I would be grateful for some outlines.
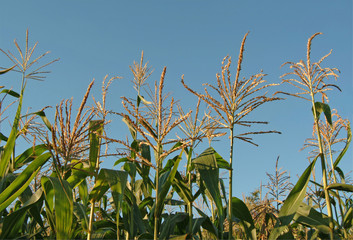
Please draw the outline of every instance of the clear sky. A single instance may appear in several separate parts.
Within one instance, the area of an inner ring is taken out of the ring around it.
[[[123,111],[120,96],[135,97],[131,82],[132,75],[129,69],[134,60],[139,60],[142,49],[154,72],[150,79],[150,84],[159,79],[163,67],[167,66],[165,92],[171,92],[174,98],[179,100],[185,109],[193,109],[196,99],[183,88],[180,82],[181,76],[185,74],[185,82],[194,89],[201,90],[202,83],[214,83],[216,73],[220,72],[221,60],[228,54],[232,56],[234,64],[238,56],[241,40],[246,32],[250,31],[246,44],[241,77],[248,77],[263,70],[269,83],[280,83],[280,76],[289,69],[280,65],[287,61],[297,61],[306,57],[306,49],[307,39],[316,32],[323,32],[313,40],[312,54],[313,60],[317,60],[333,49],[332,55],[324,61],[324,66],[337,67],[341,72],[336,84],[341,88],[342,92],[335,90],[329,93],[331,108],[336,108],[341,116],[352,121],[353,80],[352,75],[352,1],[347,0],[337,1],[316,0],[308,1],[146,1],[8,1],[1,2],[0,27],[0,49],[15,51],[13,40],[17,39],[23,46],[26,28],[29,28],[31,44],[38,40],[38,52],[51,51],[49,59],[60,58],[61,60],[50,67],[51,73],[44,82],[30,82],[25,97],[25,107],[31,107],[35,111],[47,105],[55,106],[64,98],[74,97],[76,105],[80,102],[89,82],[95,77],[96,81],[93,94],[96,98],[100,97],[101,81],[106,74],[123,77],[111,86],[108,98],[109,108],[116,112]],[[297,179],[296,175],[302,173],[308,164],[307,152],[299,152],[306,138],[311,137],[313,123],[310,103],[289,96],[285,101],[265,105],[249,116],[249,120],[269,121],[268,129],[281,131],[283,135],[270,135],[256,136],[254,141],[261,146],[257,147],[236,141],[235,152],[234,191],[236,196],[253,191],[262,183],[267,184],[266,172],[273,173],[277,156],[280,156],[280,166],[291,174],[293,182]],[[112,117],[112,123],[109,129],[111,137],[124,138],[128,133],[125,126],[118,117]],[[226,159],[228,158],[228,139],[224,138],[212,146]],[[352,147],[342,162],[341,168],[348,172],[353,168]],[[1,85],[16,87],[19,80],[14,74],[1,79]],[[4,55],[0,55],[0,66],[7,67],[11,65]],[[274,90],[296,91],[288,86],[281,86]],[[110,167],[115,160],[106,160],[105,166]],[[201,144],[198,153],[205,148]],[[234,77],[236,65],[232,69]]]

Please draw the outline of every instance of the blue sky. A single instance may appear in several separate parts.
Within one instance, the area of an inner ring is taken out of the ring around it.
[[[52,51],[48,59],[60,58],[61,60],[50,67],[51,73],[44,82],[30,82],[25,97],[25,107],[30,107],[35,111],[47,105],[56,106],[62,99],[74,97],[76,105],[80,102],[89,82],[95,77],[96,81],[92,96],[99,98],[102,78],[106,75],[124,77],[111,85],[108,100],[109,108],[116,112],[123,111],[120,96],[135,97],[131,82],[132,76],[129,67],[133,61],[139,59],[142,49],[154,72],[149,80],[150,84],[159,79],[163,67],[167,66],[165,92],[171,92],[173,97],[179,100],[185,109],[193,109],[196,99],[183,88],[180,82],[181,77],[184,73],[186,83],[191,87],[198,90],[202,90],[202,83],[214,83],[216,73],[220,72],[221,60],[228,54],[232,56],[234,64],[238,56],[241,40],[246,32],[250,31],[246,44],[241,77],[248,77],[263,70],[269,83],[279,83],[281,75],[289,69],[280,67],[285,61],[297,61],[306,57],[306,40],[317,31],[324,33],[313,40],[312,55],[313,60],[317,60],[333,49],[332,55],[324,61],[324,66],[337,67],[341,72],[336,84],[344,91],[340,92],[335,90],[329,93],[331,108],[336,108],[341,116],[352,121],[352,98],[353,94],[352,67],[352,1],[304,1],[282,1],[78,1],[2,1],[2,12],[0,16],[0,49],[15,51],[13,40],[17,39],[23,46],[26,28],[29,28],[31,44],[38,41],[38,52]],[[254,141],[261,146],[257,147],[236,141],[235,152],[234,192],[236,196],[253,191],[262,183],[267,184],[266,172],[273,173],[276,159],[280,155],[280,166],[289,172],[293,181],[302,173],[308,164],[306,152],[299,152],[306,138],[311,137],[312,119],[310,103],[288,96],[287,100],[266,105],[249,115],[249,120],[261,120],[271,122],[265,129],[275,129],[283,133],[279,135],[256,136]],[[112,123],[109,129],[112,137],[123,138],[128,134],[124,125],[118,117],[112,117]],[[228,155],[228,139],[224,138],[212,146],[227,159]],[[342,162],[341,168],[347,172],[353,169],[352,147]],[[16,87],[17,81],[15,74],[1,79],[3,85]],[[0,66],[11,66],[10,62],[0,54]],[[288,86],[281,86],[275,90],[296,91]],[[105,166],[110,167],[115,160],[106,160]],[[201,153],[204,147],[201,145],[197,152]],[[232,65],[233,75],[236,66]]]

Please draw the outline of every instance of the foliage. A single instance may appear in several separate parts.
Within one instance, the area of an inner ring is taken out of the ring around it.
[[[305,148],[310,147],[310,163],[293,187],[287,172],[278,167],[278,158],[274,174],[267,173],[269,181],[265,195],[261,188],[242,200],[232,195],[233,159],[233,140],[238,139],[256,145],[250,135],[269,133],[280,133],[276,131],[254,131],[235,134],[234,129],[243,126],[247,127],[268,122],[248,120],[248,115],[262,104],[282,99],[262,92],[280,84],[267,84],[262,72],[241,80],[239,77],[247,33],[243,38],[238,59],[235,81],[231,81],[231,57],[224,57],[221,74],[217,74],[216,85],[206,84],[215,94],[210,93],[206,87],[204,95],[194,91],[182,80],[184,87],[198,97],[196,107],[185,112],[176,100],[163,92],[166,76],[166,66],[162,72],[160,80],[155,82],[153,90],[147,91],[147,98],[142,94],[152,73],[142,54],[139,62],[134,62],[131,68],[136,98],[122,97],[123,112],[116,113],[106,108],[106,98],[110,84],[120,77],[104,78],[102,88],[102,101],[93,98],[94,105],[89,105],[89,97],[95,81],[90,83],[76,113],[73,107],[73,100],[62,100],[56,107],[52,121],[46,114],[46,108],[26,115],[22,115],[22,105],[25,100],[24,93],[29,79],[42,80],[48,72],[43,70],[56,60],[47,62],[38,67],[35,63],[42,61],[48,52],[33,58],[37,44],[30,48],[27,30],[24,51],[15,40],[18,55],[0,50],[14,63],[12,67],[0,70],[1,77],[11,71],[20,72],[22,80],[19,93],[2,85],[0,108],[1,120],[6,109],[16,103],[17,105],[9,133],[0,132],[0,238],[57,239],[167,239],[272,239],[295,238],[299,239],[352,238],[353,230],[353,219],[352,184],[347,175],[339,166],[351,142],[350,124],[329,107],[326,91],[337,86],[323,82],[331,76],[337,79],[337,70],[333,68],[322,68],[321,63],[329,54],[314,64],[310,59],[311,43],[316,33],[308,40],[306,62],[288,63],[293,71],[283,76],[293,75],[298,78],[283,79],[283,83],[289,83],[302,90],[298,93],[283,93],[311,101],[314,124],[313,137],[305,141]],[[111,114],[117,114],[127,124],[131,137],[111,136],[106,130]],[[227,162],[211,145],[214,138],[225,136],[224,129],[229,129],[230,147],[230,158]],[[34,144],[18,154],[14,148],[22,136]],[[108,154],[115,159],[114,169],[101,168],[101,163]],[[321,160],[322,180],[318,181],[313,173],[317,160]],[[210,147],[199,151],[199,142],[208,137]],[[108,146],[119,145],[117,154],[109,153]],[[201,115],[202,102],[212,107]],[[223,171],[229,171],[228,185],[222,177]],[[6,104],[4,98],[14,98],[15,102]],[[321,102],[315,99],[317,93],[324,97]],[[42,124],[38,124],[36,119],[41,119]],[[182,170],[183,162],[187,168]],[[337,148],[338,143],[344,146]]]

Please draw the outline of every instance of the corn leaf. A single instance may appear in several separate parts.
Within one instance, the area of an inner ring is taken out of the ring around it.
[[[86,214],[87,208],[83,204],[76,202],[74,202],[73,209],[73,211],[79,222],[83,230],[88,231],[88,225],[89,221],[87,213]]]
[[[327,104],[320,102],[315,102],[316,113],[318,120],[320,115],[323,112],[325,116],[328,123],[332,126],[332,123],[331,110],[328,104]]]
[[[172,186],[175,192],[177,192],[177,193],[184,202],[187,203],[191,202],[193,199],[193,197],[189,187],[188,186],[183,180],[182,177],[179,172],[176,172],[175,178],[174,179],[172,183]]]
[[[160,187],[158,195],[158,205],[156,206],[159,213],[160,212],[161,213],[163,209],[165,199],[169,191],[171,185],[174,180],[177,170],[179,164],[181,160],[182,152],[179,155],[174,158],[174,163],[173,167],[170,171],[163,173],[160,177]]]
[[[352,135],[351,131],[350,124],[348,124],[347,133],[347,137],[345,146],[335,161],[333,167],[336,169],[343,156],[344,156],[348,149],[351,142]]]
[[[318,155],[311,163],[303,173],[294,187],[289,194],[283,205],[280,210],[278,217],[278,220],[276,224],[269,237],[269,239],[277,239],[280,235],[284,234],[292,220],[300,205],[302,203],[306,193],[306,189],[311,176],[311,173],[317,160],[320,155]]]
[[[42,201],[42,192],[43,192],[40,188],[36,193],[32,195],[30,199],[25,203],[23,205],[21,208],[13,212],[4,218],[2,226],[2,231],[0,237],[2,239],[13,239],[17,237],[20,230],[23,226],[23,224],[27,214],[27,212],[31,207],[35,206],[38,202]]]
[[[161,228],[161,232],[159,238],[160,239],[173,239],[169,237],[172,235],[170,234],[172,234],[177,223],[184,221],[188,218],[188,214],[186,213],[175,213],[177,214],[172,214],[168,216],[166,220],[162,223]],[[183,236],[184,238],[181,239],[185,239],[185,236],[184,234]],[[175,238],[178,239],[180,238]]]
[[[19,98],[20,96],[21,95],[16,92],[12,90],[8,89],[3,89],[0,93],[0,94],[3,93],[10,95],[16,98]]]
[[[209,192],[211,197],[215,203],[222,223],[224,218],[222,201],[219,186],[219,169],[217,165],[216,155],[216,151],[211,147],[204,151],[196,158],[192,162],[195,168],[200,174],[201,179],[205,184],[206,188]]]
[[[136,129],[125,119],[127,118],[123,118],[122,121],[127,125],[132,136],[135,141],[137,136],[137,132]]]
[[[350,229],[353,225],[353,205],[349,206],[349,207],[344,215],[343,221],[343,225],[345,229]]]
[[[16,68],[17,64],[7,69],[1,70],[0,71],[0,75],[2,74],[6,74],[4,73],[11,71],[15,66]]]
[[[34,160],[36,157],[40,155],[47,150],[47,146],[45,144],[41,144],[33,147],[29,148],[20,155],[15,159],[15,170],[21,167],[29,162]]]
[[[53,130],[52,129],[52,126],[49,120],[48,120],[44,111],[39,111],[32,114],[40,116],[44,124],[45,124],[49,131]]]
[[[341,183],[334,183],[327,186],[328,191],[329,190],[333,189],[337,190],[349,192],[353,192],[353,185]]]
[[[55,223],[55,227],[56,239],[71,239],[72,230],[73,222],[73,195],[72,190],[69,184],[66,180],[61,180],[55,177],[49,177],[43,176],[41,179],[41,183],[44,190],[46,203],[49,206],[47,212],[48,210],[53,217],[54,215]]]
[[[51,156],[51,154],[49,153],[44,153],[36,158],[32,163],[30,163],[22,173],[16,177],[16,179],[4,190],[0,193],[0,212],[2,211],[8,206],[28,187],[30,183],[34,178],[40,169]]]
[[[314,228],[325,234],[330,234],[329,219],[325,214],[320,213],[313,208],[309,206],[304,203],[301,203],[293,219],[297,222],[302,224],[311,228]]]
[[[89,154],[90,166],[92,170],[96,168],[99,157],[100,148],[101,136],[103,132],[103,127],[104,121],[102,120],[91,120],[89,124],[89,133],[90,145]]]
[[[6,144],[4,148],[3,154],[1,155],[0,164],[0,178],[4,177],[6,173],[8,166],[9,163],[11,159],[11,155],[12,155],[14,149],[15,143],[17,137],[19,124],[22,106],[23,96],[25,86],[21,89],[21,93],[16,113],[12,126],[12,128]]]
[[[109,169],[101,169],[103,172],[105,176],[105,180],[106,180],[112,192],[112,195],[115,206],[117,212],[119,212],[121,204],[123,200],[124,195],[124,191],[126,186],[128,175],[128,173],[124,171],[113,170]]]
[[[248,239],[253,239],[253,240],[257,239],[256,232],[256,228],[255,228],[253,220],[248,208],[243,201],[235,197],[232,197],[232,217],[237,218],[233,220],[239,220],[239,223],[242,227],[244,231],[247,240]]]

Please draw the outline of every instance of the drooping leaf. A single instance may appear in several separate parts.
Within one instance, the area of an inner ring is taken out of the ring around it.
[[[307,186],[311,176],[311,173],[317,160],[320,155],[318,155],[310,164],[307,168],[303,173],[291,191],[288,196],[280,210],[277,222],[268,239],[276,239],[286,231],[294,216],[301,203],[302,203],[306,193]]]
[[[345,146],[335,161],[333,165],[334,169],[336,169],[339,163],[347,151],[351,142],[352,136],[350,124],[348,124],[347,131],[347,137]]]
[[[42,201],[42,194],[43,192],[40,188],[36,193],[32,195],[30,199],[25,203],[24,202],[23,206],[14,212],[13,212],[4,218],[2,226],[2,229],[0,237],[2,239],[13,239],[17,237],[20,230],[23,226],[24,221],[28,210],[35,205],[40,201]]]
[[[231,170],[229,163],[225,160],[215,151],[214,155],[215,153],[215,155],[218,168],[227,169],[227,170]]]
[[[353,185],[341,183],[333,183],[328,186],[327,187],[328,190],[334,189],[337,190],[349,192],[353,192]]]
[[[235,197],[232,197],[232,217],[236,218],[235,221],[238,220],[239,223],[242,227],[244,231],[247,240],[248,239],[257,239],[256,232],[256,228],[255,228],[253,220],[249,210],[243,201]]]
[[[330,234],[329,219],[325,214],[320,213],[313,208],[309,206],[304,203],[301,203],[293,219],[297,222],[311,228],[314,228],[325,234]]]
[[[204,151],[196,158],[192,162],[196,169],[200,174],[201,179],[205,184],[206,187],[209,192],[211,197],[215,203],[222,223],[224,218],[223,213],[223,208],[222,203],[219,186],[219,170],[217,164],[216,157],[215,153],[217,152],[211,147]]]
[[[44,124],[45,124],[49,131],[53,130],[52,129],[52,126],[49,120],[48,120],[44,111],[39,111],[32,114],[40,116]]]
[[[21,167],[29,162],[33,160],[47,150],[47,146],[45,144],[42,144],[29,148],[17,157],[16,156],[15,163],[15,167],[13,168],[17,169]]]
[[[135,141],[137,136],[137,132],[136,129],[125,119],[127,118],[123,118],[122,121],[127,125],[132,136]]]
[[[0,75],[5,74],[5,73],[10,71],[15,67],[17,66],[17,64],[7,69],[1,70],[0,71]]]
[[[105,176],[105,182],[106,180],[111,190],[111,192],[116,210],[118,212],[119,212],[121,204],[123,200],[125,187],[127,182],[128,173],[124,171],[115,170],[107,169],[101,169],[101,172],[103,172]]]
[[[70,185],[72,189],[73,189],[80,185],[85,179],[85,178],[91,174],[92,174],[93,170],[91,169],[86,165],[86,168],[84,165],[81,161],[74,159],[70,161],[73,165],[71,172],[71,175],[66,179],[67,181]]]
[[[49,177],[43,176],[41,179],[41,183],[44,190],[46,203],[48,207],[46,211],[50,211],[51,216],[55,219],[55,231],[57,239],[69,239],[71,238],[73,222],[73,197],[72,190],[69,184],[66,180],[61,180],[56,177]]]
[[[191,202],[193,199],[193,197],[189,187],[187,185],[183,180],[183,179],[180,173],[178,172],[177,171],[174,179],[172,183],[173,188],[176,193],[177,191],[177,193],[184,202],[187,203]]]
[[[138,101],[142,101],[145,105],[149,105],[153,103],[151,102],[146,100],[142,95],[138,95]]]
[[[6,141],[4,142],[8,141],[8,137],[7,137],[0,132],[0,140],[2,141]]]
[[[160,239],[170,239],[170,235],[174,232],[174,229],[177,223],[185,220],[188,218],[188,214],[187,213],[179,212],[181,213],[172,214],[168,216],[166,220],[162,223],[161,228],[161,232],[159,238]]]
[[[320,102],[315,102],[315,105],[317,118],[319,118],[320,114],[323,112],[325,116],[328,123],[332,126],[332,123],[331,110],[328,104]]]
[[[0,93],[0,94],[3,93],[10,95],[16,98],[19,98],[20,96],[21,95],[16,92],[12,90],[8,89],[3,89]]]

